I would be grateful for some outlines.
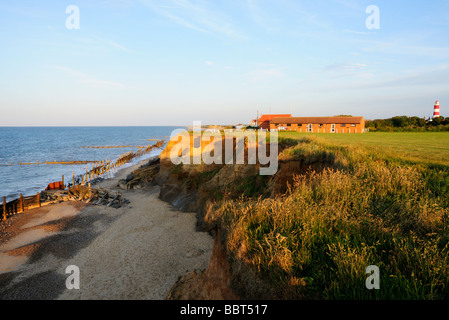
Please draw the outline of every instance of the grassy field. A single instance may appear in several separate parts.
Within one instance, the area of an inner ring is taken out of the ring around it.
[[[340,145],[361,146],[365,146],[374,149],[378,152],[384,153],[385,155],[417,163],[444,165],[449,167],[449,132],[385,132],[357,134],[339,134],[280,132],[279,136],[284,138],[299,139],[309,136],[315,136]]]
[[[226,199],[217,202],[207,218],[220,224],[225,236],[225,243],[229,256],[244,298],[314,299],[446,299],[449,295],[449,133],[379,133],[357,134],[303,134],[282,132],[279,141],[284,146],[279,159],[323,164],[328,168],[320,172],[309,172],[296,176],[292,187],[287,193],[275,198]],[[380,290],[368,290],[365,285],[366,269],[371,264],[380,268]],[[242,264],[250,267],[269,286],[262,286],[256,281],[251,282],[245,273],[238,274]]]

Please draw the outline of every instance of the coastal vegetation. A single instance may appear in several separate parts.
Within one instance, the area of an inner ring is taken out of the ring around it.
[[[438,117],[434,118],[430,121],[416,116],[411,117],[407,116],[395,116],[395,117],[384,119],[367,120],[365,125],[370,131],[387,132],[420,132],[429,131],[434,132],[445,131],[445,132],[449,131],[449,117]]]
[[[447,142],[448,138],[440,133],[410,133],[406,136],[394,133],[387,135],[376,133],[360,135],[323,135],[290,133],[280,133],[279,170],[274,177],[260,177],[257,170],[247,172],[245,177],[232,177],[219,187],[214,183],[225,168],[213,168],[206,174],[201,174],[201,183],[198,187],[207,208],[203,218],[205,223],[219,231],[231,271],[231,287],[241,298],[310,299],[446,299],[449,295],[449,169],[447,150],[442,148],[439,139]],[[366,269],[371,264],[380,268],[380,290],[368,290],[365,285]],[[184,178],[183,184],[194,176],[191,170]],[[439,154],[442,158],[430,155],[430,149]],[[420,140],[427,141],[427,147],[417,144]],[[397,140],[403,140],[402,149],[398,149]],[[275,187],[282,183],[285,188]]]

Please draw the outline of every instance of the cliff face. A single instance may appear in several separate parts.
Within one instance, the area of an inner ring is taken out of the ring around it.
[[[199,230],[208,231],[212,227],[205,224],[204,217],[206,204],[210,201],[221,199],[226,195],[230,197],[253,196],[273,197],[285,193],[293,182],[295,175],[303,174],[310,170],[319,172],[331,164],[322,161],[308,162],[303,159],[282,160],[278,161],[278,170],[273,176],[259,176],[260,164],[253,164],[194,164],[181,164],[175,165],[170,159],[170,151],[175,143],[171,141],[160,155],[160,170],[154,177],[154,183],[161,186],[160,198],[176,207],[180,211],[197,213]]]
[[[160,168],[158,173],[154,177],[154,183],[161,186],[160,198],[176,207],[178,210],[186,212],[196,212],[198,219],[198,229],[202,231],[209,231],[212,227],[205,225],[204,218],[205,209],[207,202],[221,197],[223,193],[237,187],[239,183],[244,183],[246,178],[257,176],[260,165],[236,164],[225,165],[223,164],[181,164],[175,165],[170,158],[170,154],[176,142],[170,141],[167,146],[160,155]],[[217,140],[218,147],[222,146],[222,162],[224,162],[224,149],[225,143]],[[208,146],[203,144],[201,152]],[[189,152],[186,156],[193,156]]]
[[[237,291],[242,298],[254,298],[269,297],[269,286],[263,285],[262,280],[258,279],[254,271],[242,262],[233,261],[232,265],[229,264],[226,251],[223,245],[223,236],[220,227],[207,221],[205,217],[208,210],[213,210],[212,202],[228,198],[237,198],[241,196],[252,197],[275,197],[286,192],[297,174],[304,174],[309,170],[320,171],[332,164],[321,161],[309,162],[302,159],[279,160],[276,174],[269,176],[259,176],[259,164],[248,164],[245,156],[245,164],[174,164],[169,155],[178,142],[170,141],[159,157],[160,161],[158,172],[152,175],[152,183],[161,185],[160,198],[176,207],[180,211],[197,213],[197,227],[198,231],[212,232],[215,236],[215,243],[209,266],[204,272],[192,272],[181,278],[168,295],[167,299],[238,299]],[[259,282],[257,288],[266,288],[265,292],[253,292],[250,285],[256,281]],[[215,140],[216,146],[222,145],[222,153],[224,162],[224,143]],[[248,150],[245,144],[245,155]],[[203,144],[201,151],[207,146]],[[190,145],[195,145],[193,140]],[[235,151],[235,140],[233,146]]]

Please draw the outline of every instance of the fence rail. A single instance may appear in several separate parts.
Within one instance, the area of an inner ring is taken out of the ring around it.
[[[92,168],[90,171],[86,166],[86,173],[76,177],[74,170],[72,173],[72,183],[64,184],[64,175],[62,175],[62,180],[55,182],[49,184],[46,190],[62,190],[79,185],[84,186],[88,184],[92,181],[105,175],[136,158],[141,156],[151,151],[155,148],[161,148],[164,144],[166,140],[158,140],[154,145],[150,145],[144,148],[139,148],[138,152],[128,152],[120,156],[116,162],[111,162],[111,159],[100,161],[85,161],[85,164],[92,163]],[[40,196],[40,192],[35,195],[24,197],[21,193],[19,198],[6,202],[6,197],[3,197],[3,201],[0,210],[0,221],[32,208],[40,207],[42,205]],[[80,161],[69,161],[69,163],[64,163],[58,162],[61,164],[82,164]],[[39,164],[55,164],[55,162],[38,163]]]

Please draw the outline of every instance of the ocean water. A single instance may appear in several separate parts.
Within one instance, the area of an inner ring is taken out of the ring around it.
[[[176,127],[154,127],[0,127],[0,203],[3,196],[9,201],[19,197],[20,193],[26,196],[35,194],[45,189],[50,182],[60,181],[63,174],[66,183],[72,182],[72,172],[78,175],[86,172],[86,167],[90,170],[93,164],[75,165],[54,165],[48,164],[3,166],[2,164],[52,161],[100,161],[110,159],[114,161],[121,155],[130,151],[137,151],[137,148],[115,148],[103,149],[83,148],[83,146],[101,146],[122,145],[143,146],[156,143],[146,139],[154,139],[163,136],[169,136]],[[159,154],[162,150],[156,149],[143,157],[148,158]],[[141,160],[137,158],[134,163]]]

